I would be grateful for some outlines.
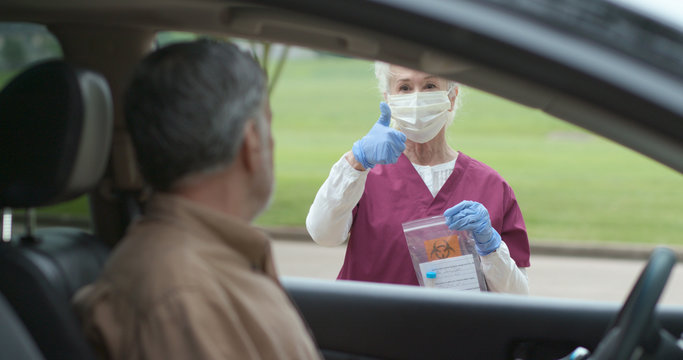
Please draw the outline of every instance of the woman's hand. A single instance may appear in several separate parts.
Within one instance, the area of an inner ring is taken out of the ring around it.
[[[492,228],[489,215],[487,209],[480,203],[473,201],[463,201],[458,204],[448,209],[444,213],[447,226],[452,230],[468,230],[472,231],[475,241],[477,252],[482,256],[486,255],[498,249],[502,239],[495,229]]]
[[[356,160],[362,165],[364,169],[369,169],[373,167],[377,164],[389,164],[396,163],[400,155],[405,149],[406,135],[389,127],[391,112],[389,107],[385,102],[381,102],[380,105],[381,114],[377,122],[371,129],[368,134],[353,144],[352,152]]]

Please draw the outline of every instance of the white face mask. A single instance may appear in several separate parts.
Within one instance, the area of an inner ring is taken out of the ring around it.
[[[392,119],[394,119],[399,131],[403,132],[409,140],[419,143],[424,143],[429,141],[436,136],[449,119],[449,111],[451,104],[446,91],[433,91],[429,92],[416,92],[408,94],[394,95],[388,95],[388,105],[390,106]]]

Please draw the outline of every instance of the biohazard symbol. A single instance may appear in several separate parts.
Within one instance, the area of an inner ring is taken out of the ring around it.
[[[428,255],[429,261],[438,260],[462,255],[457,235],[452,235],[447,237],[443,237],[425,241],[425,249]]]

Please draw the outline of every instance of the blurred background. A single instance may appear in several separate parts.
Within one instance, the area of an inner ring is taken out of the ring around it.
[[[566,243],[617,243],[683,245],[683,175],[628,149],[537,111],[464,86],[459,91],[460,102],[455,120],[448,130],[448,139],[453,147],[493,167],[508,181],[514,190],[524,215],[531,241]],[[256,221],[259,226],[302,228],[310,205],[319,187],[327,176],[330,168],[377,120],[381,95],[377,89],[373,62],[280,45],[255,43],[233,39],[262,62],[271,80],[271,100],[275,146],[276,185],[273,205]],[[0,24],[0,86],[30,63],[62,55],[59,44],[43,27],[24,24]],[[67,221],[88,224],[87,198],[80,198],[62,205],[38,210],[38,221]],[[160,33],[157,46],[193,38],[194,34]]]

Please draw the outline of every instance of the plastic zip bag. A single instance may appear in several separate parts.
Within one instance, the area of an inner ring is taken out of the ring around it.
[[[476,251],[473,237],[471,231],[455,231],[448,229],[443,216],[432,217],[414,220],[402,224],[411,258],[420,285],[448,289],[470,291],[487,291],[485,278],[481,269],[481,261]]]

